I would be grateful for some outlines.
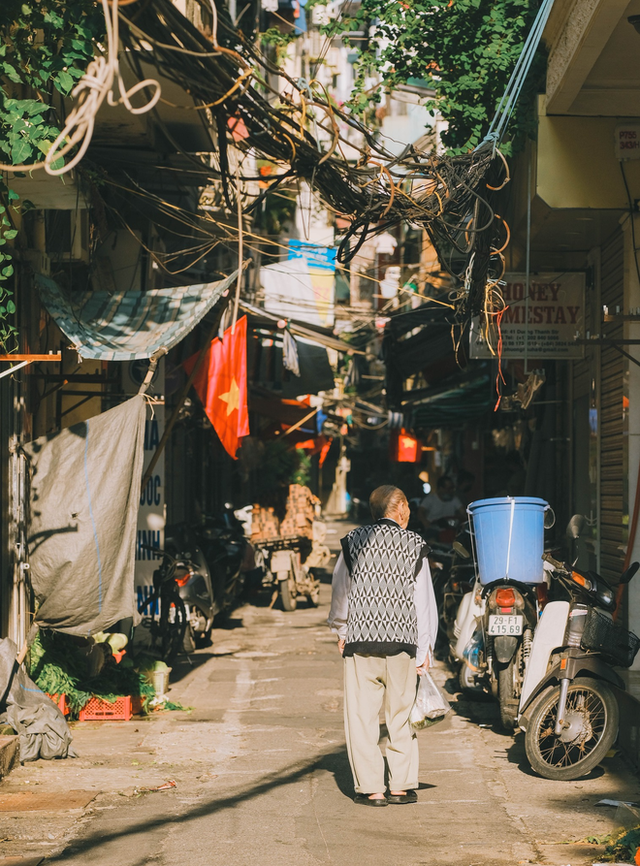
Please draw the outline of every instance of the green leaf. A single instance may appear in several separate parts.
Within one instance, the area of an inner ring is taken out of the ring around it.
[[[16,311],[16,307],[13,301],[11,301],[11,300],[7,302],[7,312],[10,314],[14,314]]]
[[[14,272],[14,269],[12,265],[9,265],[1,270],[1,272],[2,276],[6,278],[7,277],[12,276]]]
[[[30,158],[32,154],[32,150],[31,146],[27,140],[22,139],[12,147],[11,154],[12,164],[18,165],[23,163]]]
[[[13,65],[9,62],[3,62],[0,67],[9,80],[15,83],[22,83],[22,79],[20,75]]]
[[[29,100],[27,105],[25,106],[24,110],[30,117],[34,117],[42,114],[49,110],[50,110],[51,106],[36,100]]]
[[[9,240],[12,240],[17,236],[18,232],[16,229],[8,229],[3,232],[5,238]]]
[[[63,70],[64,71],[59,72],[55,80],[56,85],[61,92],[65,95],[70,92],[74,85],[74,79],[68,72]]]

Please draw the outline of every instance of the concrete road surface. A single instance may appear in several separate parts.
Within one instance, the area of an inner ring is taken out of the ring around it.
[[[595,806],[599,799],[640,800],[640,784],[618,756],[610,758],[588,778],[572,783],[553,783],[533,776],[526,764],[521,736],[514,739],[495,728],[496,713],[492,704],[466,702],[451,693],[454,711],[444,723],[419,733],[421,760],[419,804],[375,809],[355,805],[342,730],[341,659],[325,624],[331,588],[324,584],[319,608],[302,605],[292,614],[250,604],[237,611],[229,629],[215,631],[213,646],[194,655],[192,669],[184,660],[175,666],[171,697],[194,709],[189,712],[169,712],[129,722],[75,724],[74,733],[78,759],[25,765],[0,784],[0,865],[22,861],[100,866],[280,866],[497,866],[523,864],[592,864],[604,848],[586,840],[608,833],[621,818],[614,808]],[[455,690],[449,669],[439,664],[435,677],[446,689]]]

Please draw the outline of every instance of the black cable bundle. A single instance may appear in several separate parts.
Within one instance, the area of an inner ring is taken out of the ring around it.
[[[304,178],[334,212],[353,220],[338,250],[338,262],[347,263],[355,256],[366,239],[404,221],[426,229],[443,266],[466,285],[458,297],[458,308],[467,316],[482,309],[495,227],[493,210],[488,199],[486,178],[489,172],[502,172],[506,165],[490,141],[468,154],[453,156],[422,153],[410,145],[395,158],[358,121],[335,106],[324,91],[321,95],[305,82],[294,81],[276,67],[222,17],[219,22],[221,33],[217,48],[167,0],[124,7],[119,14],[128,27],[122,29],[122,40],[135,67],[152,46],[151,61],[161,73],[192,95],[202,112],[209,109],[217,134],[219,175],[228,209],[232,211],[236,179],[230,168],[227,154],[229,125],[243,123],[247,135],[234,145],[242,151],[256,150],[266,159],[288,167],[244,209],[247,214],[257,207],[267,194],[291,178]],[[337,121],[362,134],[364,143],[358,163],[349,162],[341,153],[342,135]],[[323,130],[332,141],[328,150],[322,150],[319,142],[306,128],[307,117],[313,117],[315,128]],[[269,74],[277,74],[289,82],[290,93],[276,92],[268,83]],[[218,171],[207,173],[217,179]],[[238,173],[238,180],[250,179]],[[189,155],[204,169],[197,157]]]

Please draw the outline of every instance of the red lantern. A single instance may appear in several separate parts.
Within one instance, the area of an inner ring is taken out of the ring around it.
[[[421,458],[421,446],[418,440],[402,429],[398,435],[396,451],[396,460],[400,462],[417,463]]]

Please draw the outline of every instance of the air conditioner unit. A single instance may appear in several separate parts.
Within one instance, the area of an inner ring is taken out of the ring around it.
[[[36,249],[26,249],[21,251],[21,260],[29,265],[34,274],[40,274],[46,276],[50,276],[50,257],[45,253]]]

